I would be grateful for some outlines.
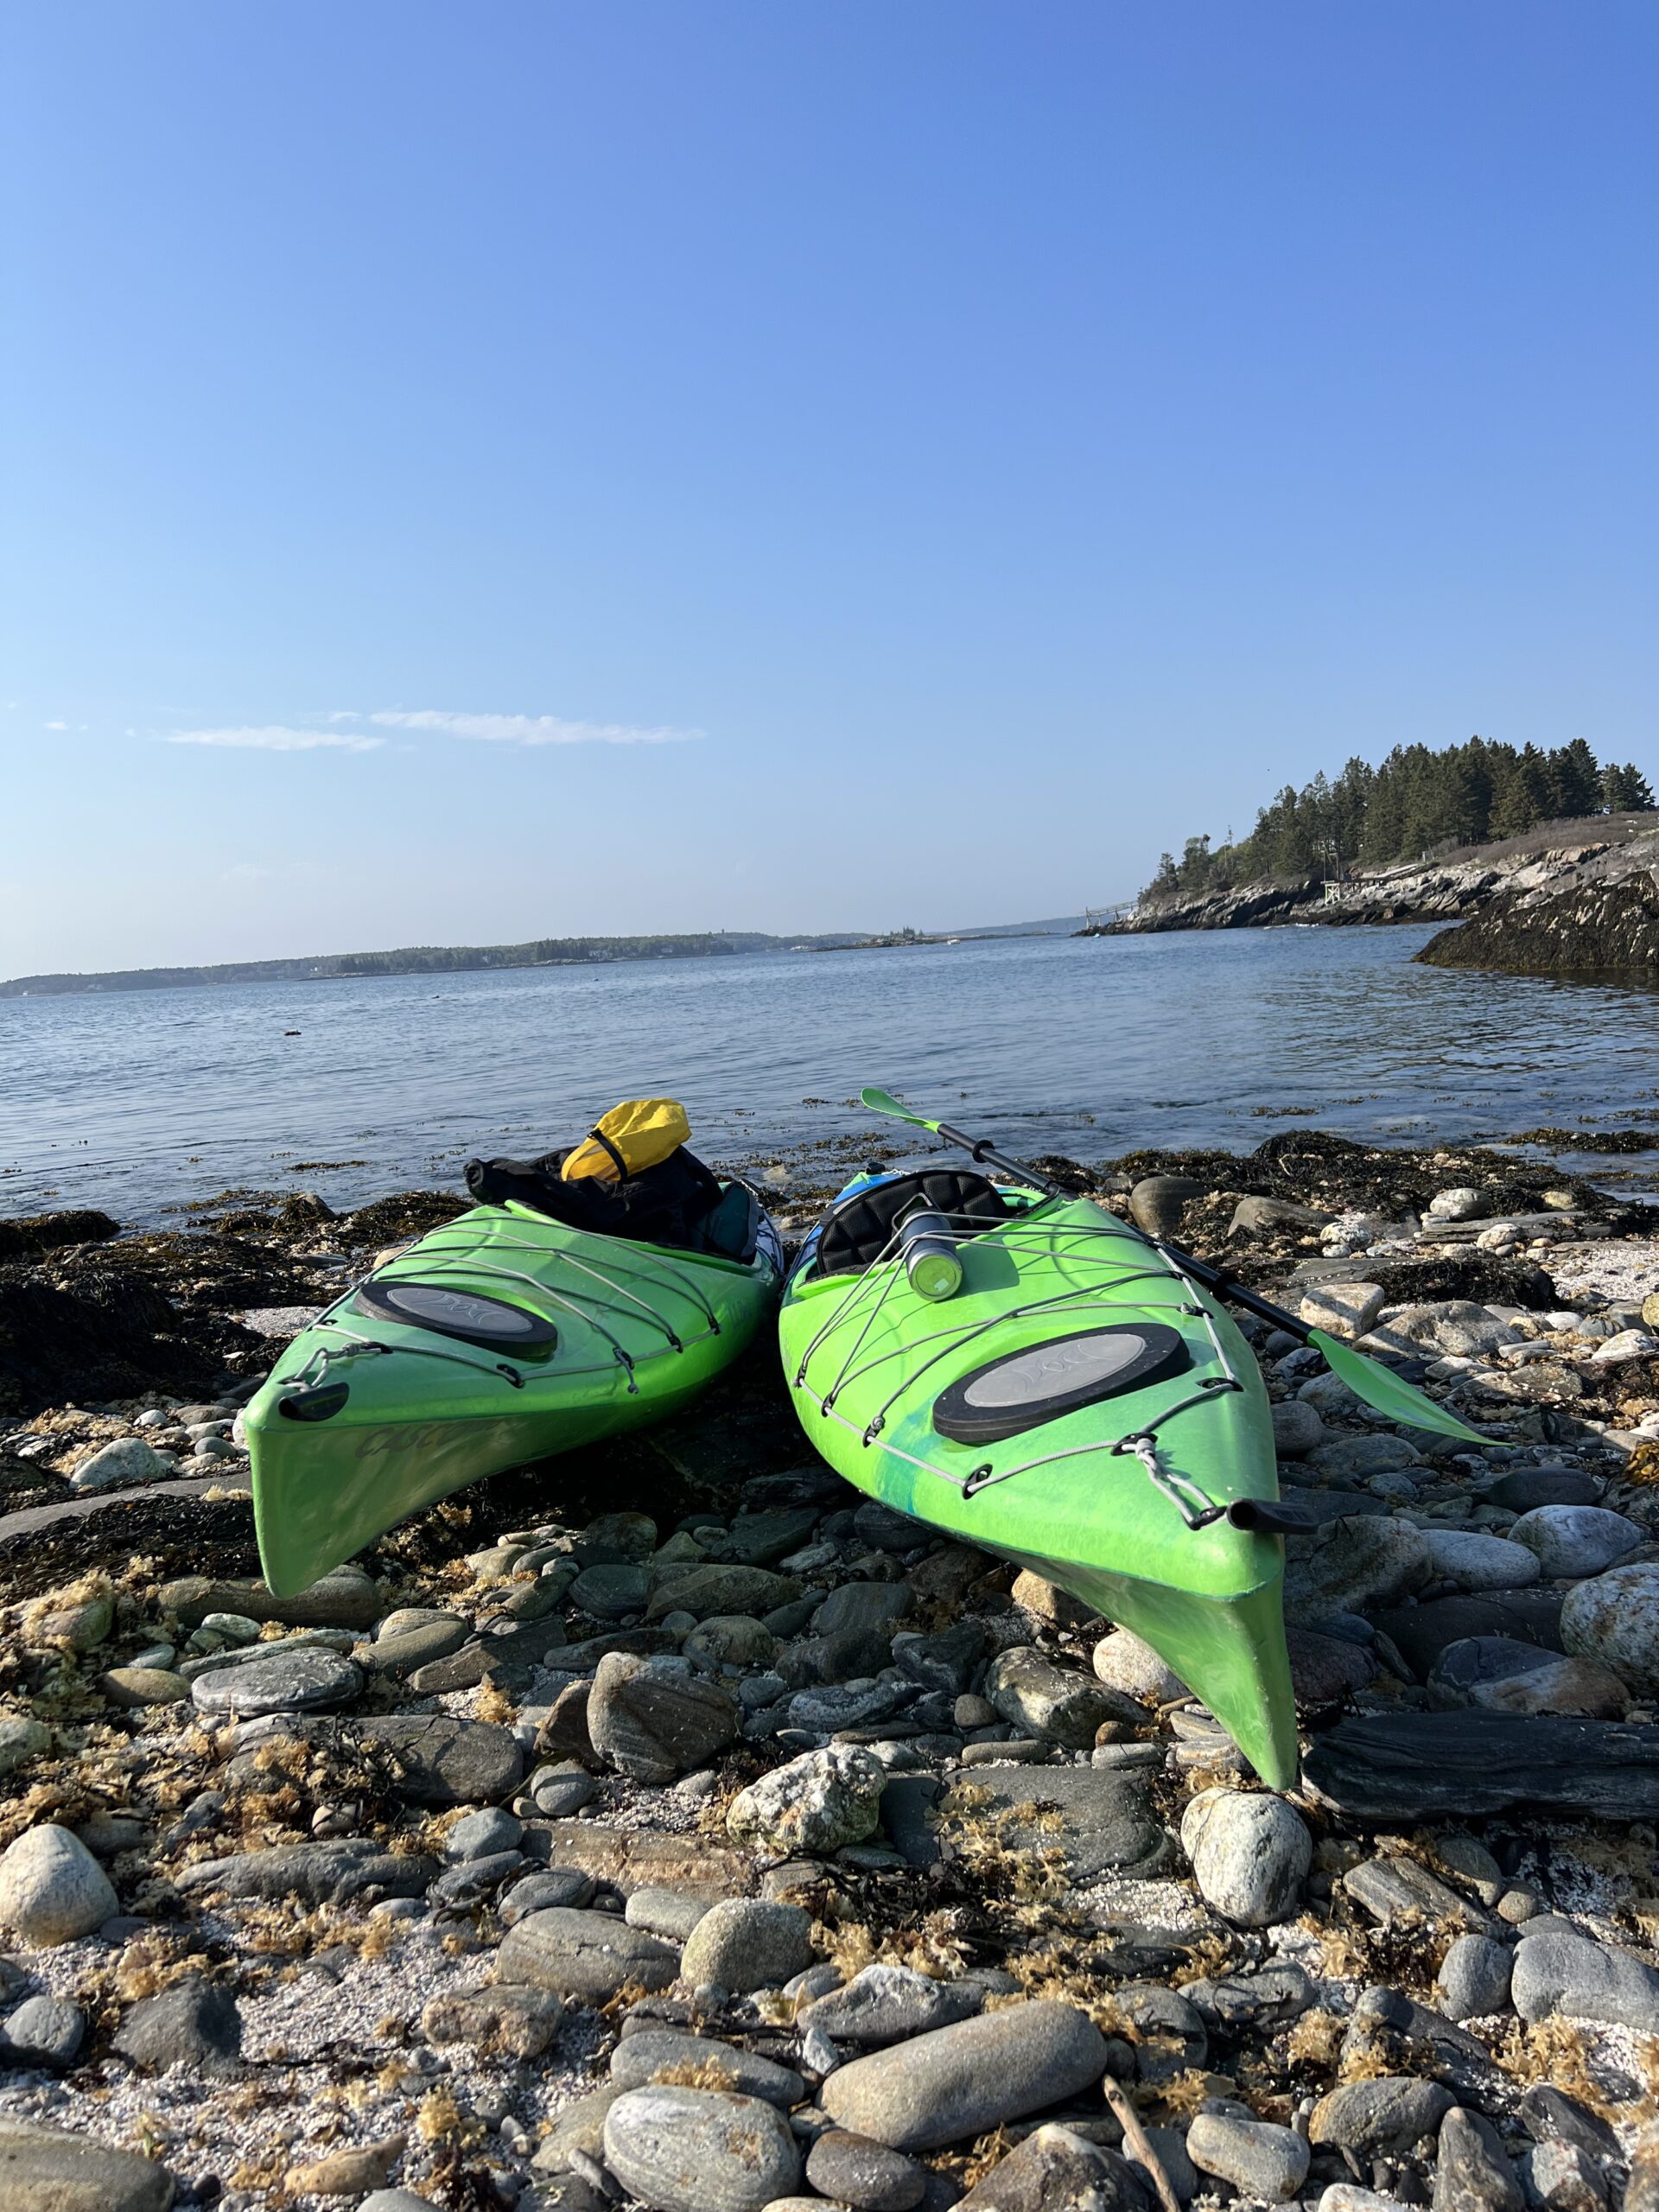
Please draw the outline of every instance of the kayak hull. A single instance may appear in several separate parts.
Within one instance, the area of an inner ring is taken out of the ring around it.
[[[474,1481],[669,1418],[688,1405],[746,1349],[774,1300],[781,1271],[781,1249],[765,1216],[754,1255],[748,1262],[597,1237],[514,1205],[480,1207],[418,1241],[370,1278],[376,1286],[417,1283],[495,1301],[554,1325],[557,1343],[526,1354],[506,1352],[364,1312],[355,1288],[292,1342],[246,1411],[257,1534],[264,1581],[280,1597],[303,1589],[397,1523]],[[344,1403],[320,1419],[295,1418],[283,1408],[345,1383]]]
[[[1277,1539],[1231,1525],[1224,1509],[1238,1499],[1276,1497],[1276,1469],[1268,1398],[1254,1357],[1224,1310],[1143,1237],[1088,1200],[1043,1200],[1026,1192],[1016,1214],[957,1244],[964,1280],[956,1297],[931,1303],[912,1292],[898,1260],[880,1261],[860,1274],[817,1274],[811,1243],[786,1289],[779,1321],[790,1391],[807,1433],[830,1464],[868,1496],[1038,1573],[1142,1638],[1223,1722],[1264,1781],[1284,1789],[1296,1775],[1294,1710],[1282,1621],[1282,1547]],[[978,1373],[1030,1354],[1041,1360],[1103,1328],[1147,1326],[1179,1338],[1170,1371],[990,1441],[957,1441],[935,1424]]]

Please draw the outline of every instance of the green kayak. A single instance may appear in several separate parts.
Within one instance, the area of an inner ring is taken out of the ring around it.
[[[421,1239],[355,1286],[292,1342],[246,1411],[258,1548],[265,1583],[279,1597],[302,1590],[403,1519],[474,1480],[674,1414],[743,1351],[774,1299],[782,1272],[781,1248],[771,1220],[743,1186],[731,1184],[721,1205],[722,1253],[668,1248],[570,1229],[519,1203],[481,1205]]]
[[[1275,1459],[1268,1400],[1255,1357],[1224,1309],[1147,1238],[1092,1202],[993,1184],[979,1173],[939,1168],[918,1174],[861,1177],[838,1196],[805,1245],[785,1291],[779,1331],[786,1378],[804,1428],[832,1467],[870,1496],[938,1529],[1032,1569],[1144,1639],[1219,1719],[1270,1787],[1287,1788],[1297,1772],[1294,1710],[1281,1610],[1282,1544],[1250,1526],[1249,1501],[1277,1498]]]

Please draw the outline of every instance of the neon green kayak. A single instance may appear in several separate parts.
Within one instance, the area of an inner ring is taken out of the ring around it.
[[[1277,1498],[1275,1459],[1268,1399],[1254,1356],[1222,1307],[1140,1233],[1091,1202],[995,1185],[976,1173],[941,1168],[914,1175],[859,1178],[836,1198],[805,1246],[785,1289],[779,1326],[786,1377],[803,1425],[830,1465],[873,1498],[1035,1572],[1144,1639],[1218,1718],[1269,1786],[1287,1788],[1297,1772],[1294,1710],[1281,1611],[1282,1545],[1251,1526],[1249,1501]]]
[[[353,1287],[291,1343],[245,1412],[257,1537],[264,1580],[276,1596],[296,1593],[404,1519],[468,1483],[676,1414],[744,1351],[774,1300],[782,1271],[782,1250],[771,1220],[743,1185],[730,1184],[715,1217],[721,1251],[673,1249],[572,1230],[518,1203],[480,1206],[426,1236]]]

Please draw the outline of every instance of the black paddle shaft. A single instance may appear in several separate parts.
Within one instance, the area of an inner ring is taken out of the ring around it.
[[[1204,1287],[1262,1320],[1285,1331],[1306,1344],[1312,1332],[1307,1324],[1252,1291],[1228,1272],[1167,1241],[1155,1238],[1154,1243]],[[1073,1195],[1062,1182],[1030,1166],[1007,1158],[988,1140],[977,1140],[943,1122],[936,1125],[937,1134],[947,1142],[966,1150],[976,1163],[989,1166],[1041,1189],[1052,1198]]]

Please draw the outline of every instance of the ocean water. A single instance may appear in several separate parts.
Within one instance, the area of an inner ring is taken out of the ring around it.
[[[860,1084],[882,1084],[931,1115],[996,1137],[1005,1150],[1100,1160],[1142,1146],[1217,1146],[1246,1152],[1287,1122],[1398,1144],[1500,1135],[1539,1125],[1659,1126],[1659,997],[1650,993],[1412,966],[1429,930],[1301,928],[1101,939],[1006,938],[907,949],[650,962],[451,976],[361,979],[0,1001],[0,1216],[73,1204],[101,1205],[126,1224],[156,1224],[226,1187],[319,1191],[339,1208],[415,1184],[458,1187],[460,1164],[473,1153],[530,1154],[569,1141],[620,1097],[670,1091],[689,1106],[695,1147],[711,1160],[828,1180],[857,1133],[893,1133],[855,1106]]]

